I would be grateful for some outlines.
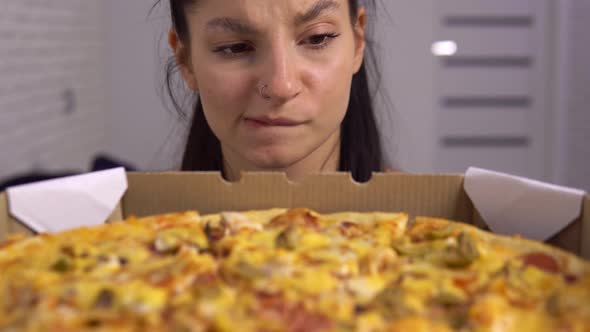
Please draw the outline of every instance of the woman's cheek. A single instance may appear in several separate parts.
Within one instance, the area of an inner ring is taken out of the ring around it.
[[[314,72],[314,80],[316,88],[315,97],[319,102],[319,111],[332,110],[332,112],[327,112],[323,114],[324,116],[337,117],[343,117],[348,105],[348,100],[350,93],[350,86],[351,82],[350,67],[346,66],[345,61],[341,60],[333,63],[321,69]]]
[[[235,73],[225,73],[220,70],[215,72],[207,72],[207,75],[201,76],[205,78],[202,85],[201,96],[203,99],[203,103],[220,113],[229,113],[238,116],[242,114],[245,110],[246,105],[250,95],[248,87],[251,85],[243,74]]]

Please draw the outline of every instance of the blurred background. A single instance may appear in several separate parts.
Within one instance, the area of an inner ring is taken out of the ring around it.
[[[377,100],[387,156],[395,166],[409,172],[463,172],[470,166],[477,166],[590,190],[590,0],[380,0],[386,8],[378,15],[375,35],[381,66],[383,96]],[[165,39],[170,20],[164,7],[150,13],[153,0],[0,0],[0,182],[37,174],[75,173],[122,164],[137,170],[170,170],[178,168],[186,126],[164,105],[162,93],[165,63],[169,55]]]

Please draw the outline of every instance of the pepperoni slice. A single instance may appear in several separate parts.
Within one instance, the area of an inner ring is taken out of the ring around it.
[[[460,276],[453,279],[453,281],[454,285],[463,290],[467,291],[469,288],[469,286],[478,280],[478,276],[476,273],[466,276]]]
[[[328,331],[332,330],[332,324],[329,318],[320,314],[308,312],[300,305],[290,310],[287,317],[285,317],[288,332],[311,332]]]
[[[525,266],[533,266],[544,271],[551,273],[561,273],[561,268],[557,260],[552,256],[545,253],[539,252],[533,252],[535,253],[530,253],[522,257],[523,263],[524,261]]]
[[[567,284],[572,284],[578,282],[579,278],[576,275],[568,274],[569,275],[565,275],[564,278]]]
[[[279,317],[285,324],[285,331],[290,332],[309,332],[330,331],[334,328],[333,323],[327,316],[317,313],[311,312],[306,310],[303,304],[288,303],[285,299],[280,296],[268,294],[260,293],[258,297],[263,310],[259,314],[263,316],[268,314],[272,317]]]

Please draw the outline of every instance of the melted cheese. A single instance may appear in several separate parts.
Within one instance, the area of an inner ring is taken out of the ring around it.
[[[525,266],[511,247],[483,240],[476,232],[440,219],[422,219],[407,230],[407,214],[343,212],[324,216],[305,209],[289,210],[275,209],[266,211],[231,212],[201,217],[195,212],[130,219],[126,222],[27,239],[15,239],[0,248],[0,330],[81,330],[98,323],[104,330],[129,329],[161,330],[186,329],[230,331],[286,330],[377,331],[446,331],[472,328],[476,331],[548,331],[567,326],[583,328],[590,325],[590,270],[577,263],[574,277]]]

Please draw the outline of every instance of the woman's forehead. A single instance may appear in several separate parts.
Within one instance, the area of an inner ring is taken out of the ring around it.
[[[305,23],[323,15],[330,13],[348,13],[348,0],[200,0],[197,10],[193,11],[194,15],[200,16],[201,20],[206,20],[205,24],[211,26],[211,19],[214,26],[220,19],[231,18],[238,19],[251,24],[262,24],[270,21],[272,22],[285,21],[296,25]]]

